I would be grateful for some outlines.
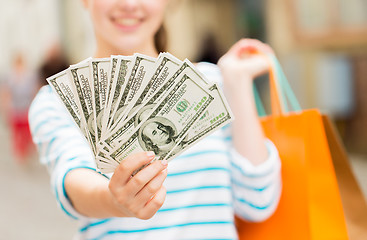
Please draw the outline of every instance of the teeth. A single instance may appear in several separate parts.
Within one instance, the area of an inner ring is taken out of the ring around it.
[[[119,24],[126,26],[133,26],[139,23],[139,20],[134,18],[127,18],[125,19],[116,19],[116,22]]]

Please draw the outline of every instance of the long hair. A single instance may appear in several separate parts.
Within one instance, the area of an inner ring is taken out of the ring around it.
[[[167,49],[167,34],[166,30],[164,26],[164,24],[163,23],[157,32],[154,37],[154,40],[155,46],[158,52],[165,52]]]

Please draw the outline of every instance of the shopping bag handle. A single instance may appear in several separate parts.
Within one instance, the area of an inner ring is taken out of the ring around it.
[[[269,53],[265,53],[257,51],[256,53],[264,56],[268,59],[270,68],[269,69],[270,91],[271,103],[271,107],[272,115],[275,116],[283,115],[291,111],[301,111],[300,105],[285,75],[279,62],[274,54]],[[255,85],[254,86],[254,95],[257,109],[260,116],[265,116],[266,114],[265,110],[262,103]],[[288,101],[291,108],[290,110],[288,106]]]
[[[276,75],[279,82],[280,90],[280,95],[282,95],[281,101],[283,99],[285,108],[285,112],[294,111],[300,111],[302,110],[300,105],[291,87],[283,70],[278,60],[275,55],[272,54],[268,56],[274,64],[276,71]],[[287,102],[289,102],[291,109],[288,108],[288,106]]]
[[[282,97],[279,81],[277,78],[277,74],[276,70],[275,65],[272,61],[272,60],[267,53],[257,52],[260,54],[266,57],[266,58],[269,62],[270,67],[269,70],[269,79],[270,89],[271,109],[272,115],[277,116],[281,115],[284,113],[285,109],[284,103],[285,101],[280,97]]]

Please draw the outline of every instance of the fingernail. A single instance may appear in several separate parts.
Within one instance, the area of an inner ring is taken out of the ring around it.
[[[155,153],[153,151],[150,151],[146,152],[147,157],[151,159],[153,159],[155,157]]]
[[[164,166],[167,166],[168,165],[168,161],[166,160],[161,160],[161,164]]]

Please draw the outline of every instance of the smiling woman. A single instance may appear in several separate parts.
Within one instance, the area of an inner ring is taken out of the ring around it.
[[[268,70],[268,62],[263,57],[253,54],[254,50],[272,54],[271,48],[258,40],[244,39],[235,44],[221,59],[218,64],[198,63],[197,68],[209,81],[223,86],[227,98],[236,120],[232,122],[232,126],[220,129],[183,153],[168,164],[165,160],[152,162],[156,155],[147,147],[154,144],[161,149],[175,141],[175,129],[170,129],[168,122],[162,125],[146,121],[141,129],[144,133],[146,146],[148,151],[130,155],[122,159],[112,175],[104,176],[97,171],[93,153],[78,128],[74,125],[67,112],[49,86],[42,88],[33,102],[29,116],[33,138],[39,148],[41,162],[47,166],[51,175],[51,181],[57,201],[66,214],[79,221],[81,227],[78,233],[80,239],[238,239],[234,219],[234,213],[249,221],[261,221],[270,216],[276,209],[281,191],[280,160],[275,146],[264,137],[257,114],[252,89],[252,79]],[[106,57],[112,55],[130,55],[136,52],[156,57],[161,50],[155,41],[160,32],[167,7],[173,0],[82,0],[90,15],[93,23],[97,46],[95,57]],[[180,112],[187,108],[200,106],[200,101],[193,103],[183,101],[174,109]],[[218,114],[203,115],[208,121],[219,118]],[[138,116],[143,116],[147,113],[142,109]]]
[[[161,27],[164,16],[165,10],[169,0],[126,0],[122,1],[114,0],[83,0],[84,5],[90,13],[94,26],[97,43],[96,57],[107,57],[118,52],[123,52],[127,55],[131,55],[137,52],[144,52],[148,55],[154,56],[158,56],[157,45],[161,45],[161,40],[154,36],[158,34],[163,35]]]

